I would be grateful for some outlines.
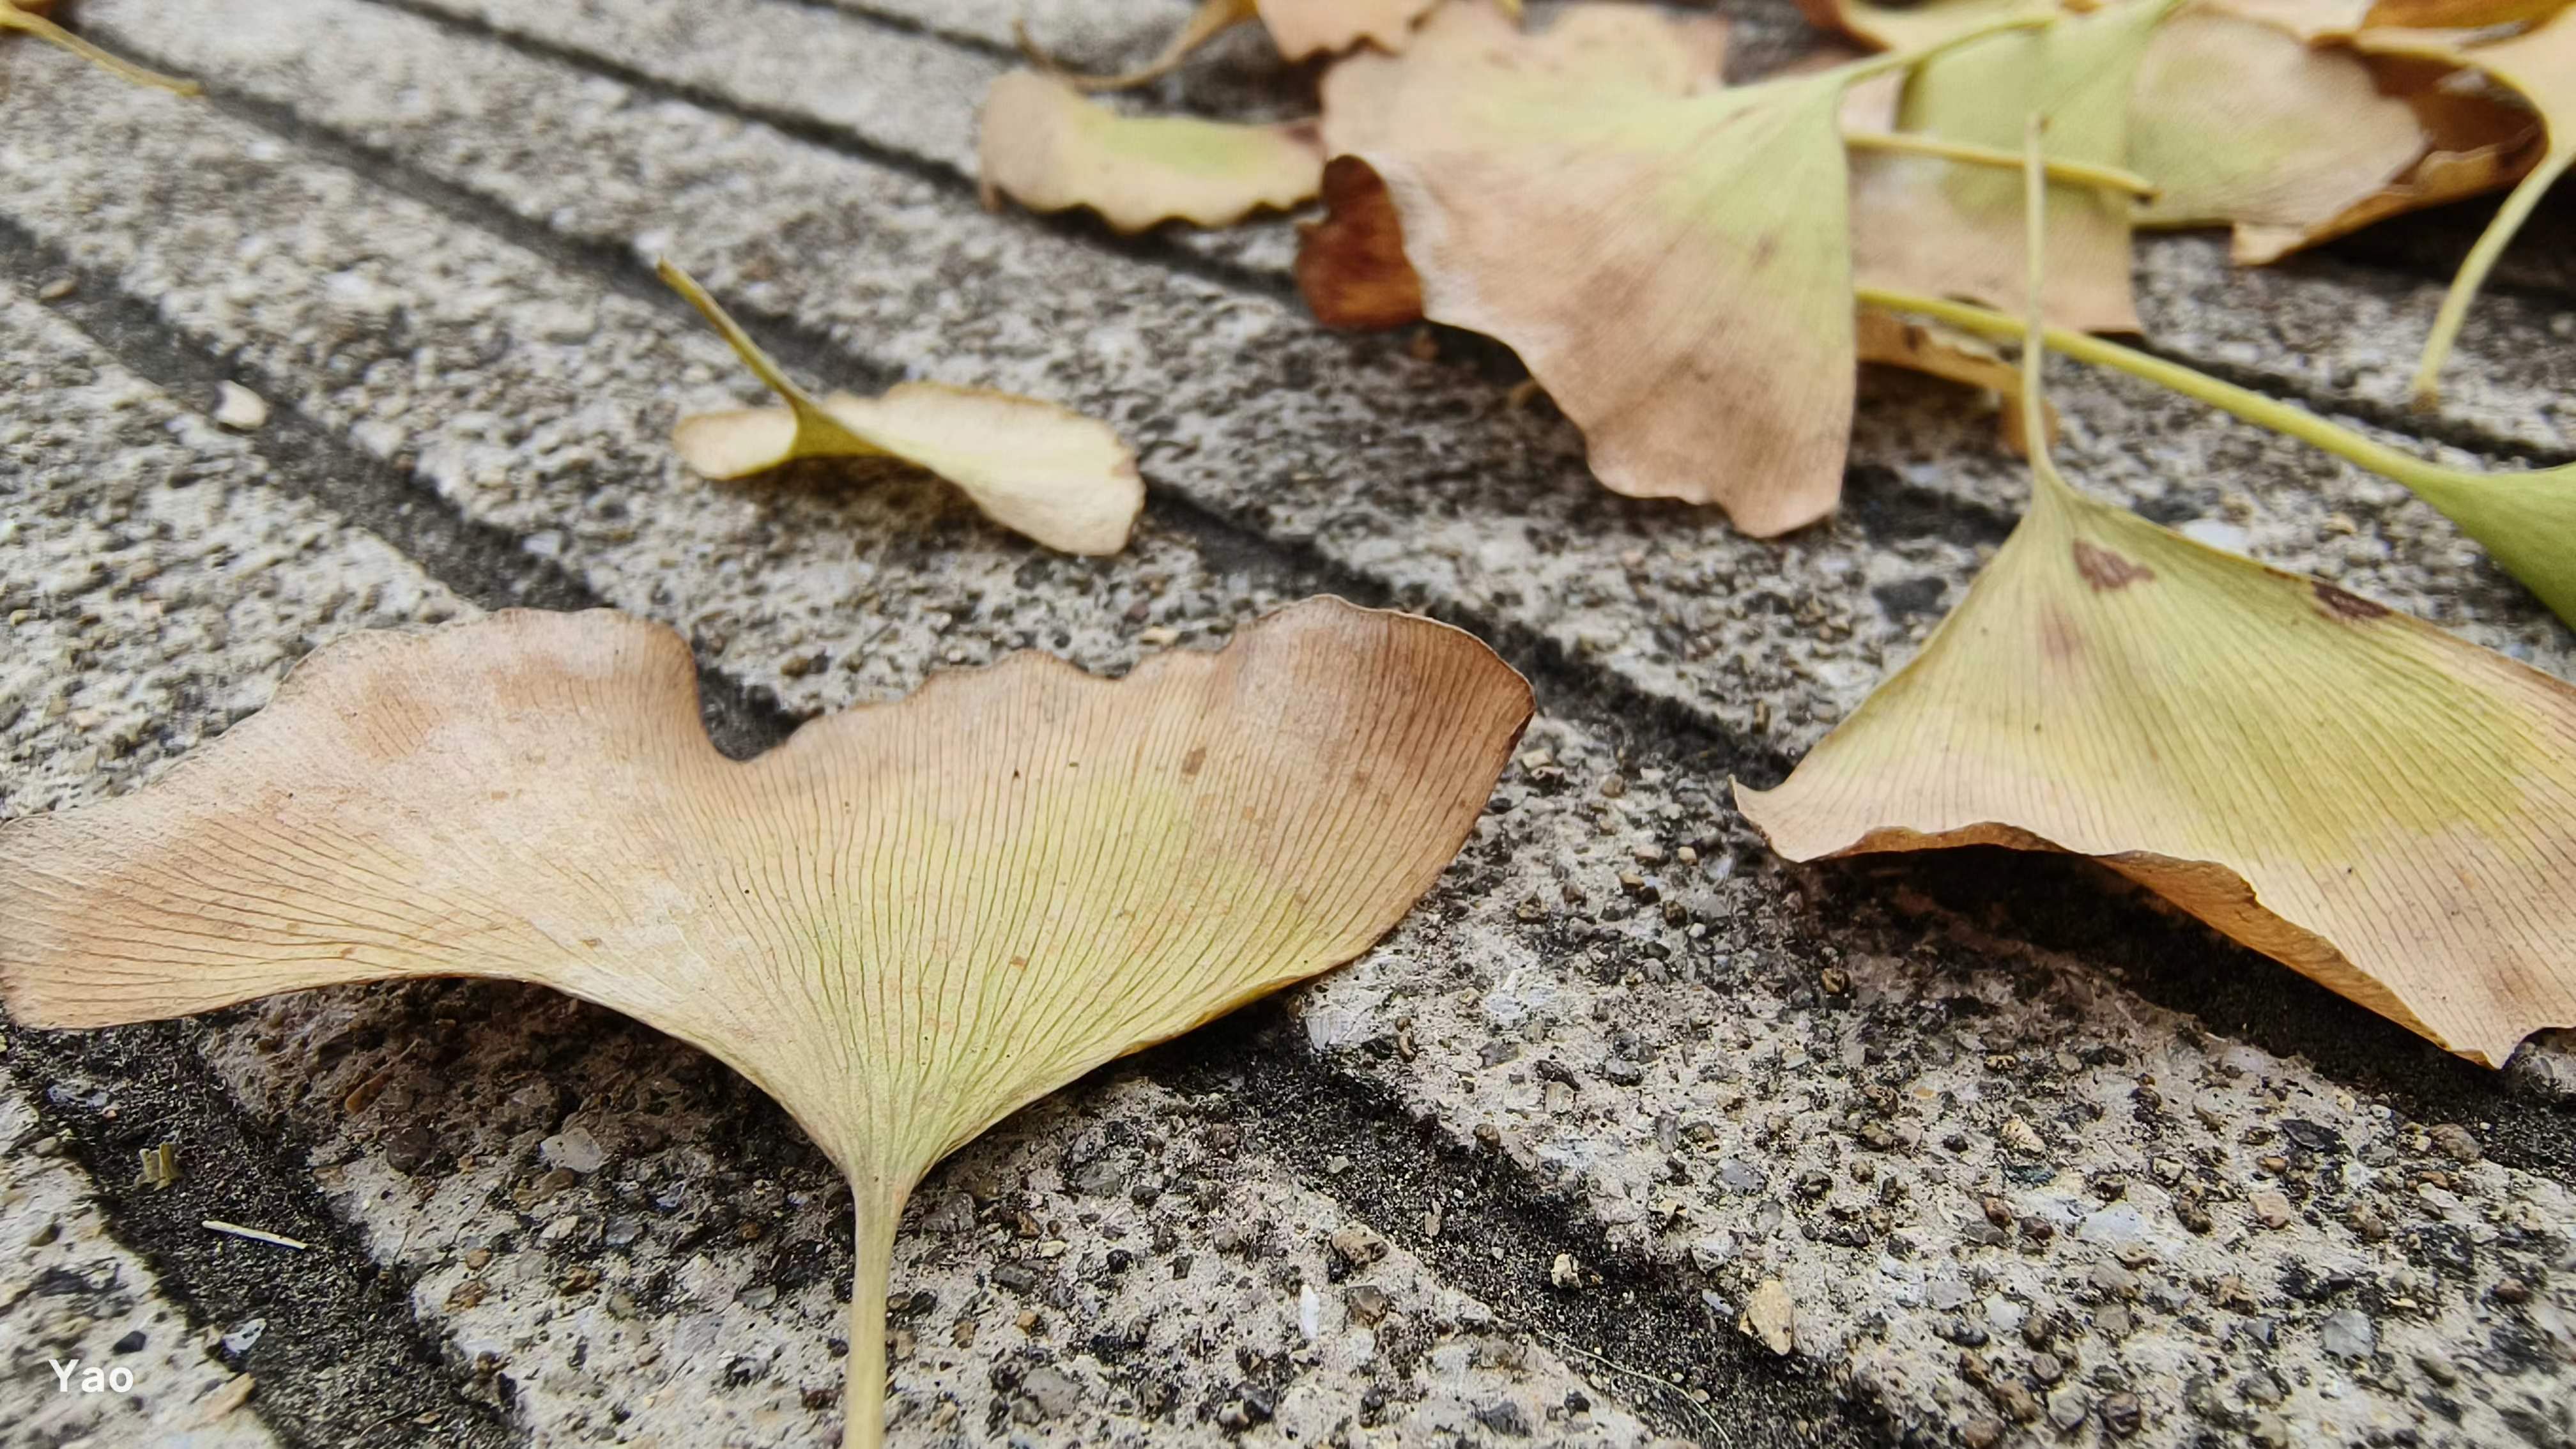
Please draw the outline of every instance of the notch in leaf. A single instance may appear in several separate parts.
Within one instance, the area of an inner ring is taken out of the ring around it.
[[[1051,403],[997,391],[929,382],[902,382],[874,399],[837,391],[817,400],[797,385],[687,273],[665,258],[657,267],[661,278],[695,305],[757,376],[782,398],[782,405],[689,416],[674,428],[673,444],[693,471],[720,482],[746,477],[804,459],[890,457],[918,466],[954,484],[993,521],[1052,548],[1075,554],[1113,554],[1124,548],[1143,503],[1143,484],[1132,452],[1107,425]]]
[[[278,992],[342,983],[469,975],[537,982],[616,1009],[714,1054],[780,1101],[851,1181],[858,1220],[846,1443],[881,1442],[885,1281],[903,1201],[930,1166],[1014,1110],[1086,1072],[1356,956],[1393,925],[1442,871],[1472,828],[1532,708],[1525,681],[1469,635],[1428,620],[1316,598],[1246,627],[1222,653],[1167,652],[1111,683],[1034,653],[935,679],[909,700],[831,715],[747,763],[718,755],[700,725],[691,652],[671,630],[623,614],[509,612],[419,635],[365,634],[326,647],[293,672],[271,704],[148,789],[90,808],[18,821],[0,831],[0,998],[26,1024],[88,1028],[192,1013]]]

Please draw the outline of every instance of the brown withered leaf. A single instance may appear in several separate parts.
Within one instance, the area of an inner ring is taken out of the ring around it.
[[[363,634],[305,660],[264,708],[139,793],[0,829],[0,997],[18,1022],[88,1028],[196,1013],[271,994],[346,983],[474,975],[541,984],[622,1012],[716,1056],[780,1102],[850,1180],[858,1249],[848,1319],[848,1446],[882,1442],[887,1275],[902,1204],[929,1167],[1012,1111],[1095,1068],[1355,957],[1400,919],[1467,838],[1532,707],[1523,680],[1470,636],[1427,620],[1318,598],[1243,628],[1222,653],[1166,652],[1112,683],[1035,653],[936,678],[908,700],[830,715],[753,761],[726,759],[705,736],[689,647],[671,630],[624,614],[507,612],[424,634]]]
[[[1318,320],[1330,328],[1383,329],[1418,321],[1424,312],[1421,281],[1404,254],[1401,220],[1378,174],[1357,157],[1339,156],[1326,164],[1320,193],[1329,211],[1324,218],[1300,224],[1300,243],[1293,270],[1301,293]]]
[[[1261,209],[1285,209],[1316,196],[1323,158],[1312,123],[1238,124],[1190,117],[1121,115],[1085,98],[1061,79],[1021,69],[997,77],[986,98],[978,133],[979,179],[989,205],[998,192],[1041,212],[1089,207],[1120,232],[1137,232],[1174,219],[1202,226],[1227,226]]]
[[[1435,14],[1403,57],[1355,57],[1326,78],[1324,127],[1329,149],[1353,156],[1380,180],[1397,226],[1347,216],[1309,236],[1304,278],[1385,279],[1386,239],[1394,235],[1419,282],[1423,315],[1506,341],[1587,437],[1595,476],[1620,493],[1721,504],[1746,531],[1774,535],[1822,517],[1838,496],[1855,370],[1838,97],[1854,74],[1840,72],[1692,93],[1714,48],[1678,30],[1653,49],[1596,44],[1597,26],[1638,23],[1636,13],[1572,11],[1555,30],[1527,37],[1478,6],[1450,6]],[[1386,320],[1387,306],[1350,304],[1345,287],[1317,292],[1328,318]],[[1374,189],[1346,176],[1343,194],[1374,201]]]

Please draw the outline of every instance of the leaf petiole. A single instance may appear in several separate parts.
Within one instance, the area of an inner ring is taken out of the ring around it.
[[[1931,157],[1960,163],[2021,170],[2025,159],[2010,151],[1916,133],[1858,130],[1844,132],[1845,145],[1853,149]],[[2161,192],[2155,182],[2123,169],[2078,161],[2047,159],[2041,164],[2050,181],[2120,192],[2151,200]]]
[[[2409,488],[2481,543],[2560,617],[2576,627],[2576,528],[2576,463],[2503,474],[2452,467],[2418,458],[2291,404],[2102,338],[2053,325],[2043,328],[2045,347],[2081,361],[2118,370],[2165,387],[2244,420],[2297,439]],[[1929,317],[1980,335],[2017,339],[2025,336],[2024,320],[1985,308],[1927,295],[1864,286],[1854,289],[1859,302],[1893,311]]]
[[[21,9],[11,0],[0,0],[0,30],[17,30],[55,46],[129,82],[183,96],[196,96],[203,90],[199,82],[161,74],[114,55],[44,17]]]

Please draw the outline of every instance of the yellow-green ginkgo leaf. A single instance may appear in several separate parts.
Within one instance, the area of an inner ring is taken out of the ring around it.
[[[2099,859],[2231,936],[2459,1053],[2495,1065],[2531,1030],[2576,1024],[2576,688],[2348,592],[2200,545],[2110,505],[2044,483],[2029,515],[1918,656],[1770,791],[1737,789],[1741,808],[1790,859],[1978,843],[2064,851]]]
[[[989,201],[998,193],[1044,213],[1087,206],[1120,232],[1137,232],[1176,218],[1202,226],[1229,225],[1262,208],[1289,208],[1315,196],[1324,159],[1312,124],[1241,124],[1178,116],[1123,116],[1085,98],[1061,79],[1023,70],[999,76],[988,93],[979,129],[980,182]]]
[[[1049,547],[1076,554],[1111,554],[1123,549],[1143,504],[1143,486],[1133,453],[1107,425],[1051,403],[984,389],[908,381],[873,399],[839,392],[817,399],[795,384],[692,278],[667,260],[659,264],[662,278],[696,305],[758,377],[783,399],[779,406],[696,415],[680,420],[672,443],[693,470],[718,481],[748,477],[801,459],[891,457],[920,467],[952,483],[993,521]]]
[[[50,18],[56,0],[0,0],[0,31],[19,31],[56,46],[126,81],[190,96],[200,94],[202,87],[195,81],[172,77],[155,72],[103,50],[86,39],[65,30]]]
[[[887,1267],[903,1201],[930,1166],[1014,1110],[1093,1069],[1356,956],[1393,925],[1439,875],[1472,828],[1532,706],[1525,682],[1472,637],[1433,622],[1319,598],[1245,628],[1222,653],[1166,652],[1112,683],[1034,653],[933,680],[909,700],[831,715],[747,763],[720,755],[702,729],[690,649],[671,630],[623,614],[508,612],[424,634],[361,634],[307,659],[266,707],[142,792],[0,830],[0,998],[27,1025],[93,1027],[199,1012],[274,993],[353,982],[478,975],[541,984],[622,1012],[715,1055],[778,1100],[851,1181],[858,1263],[848,1326],[848,1446],[881,1442]]]
[[[2314,228],[2394,184],[2425,154],[2427,139],[2412,107],[2401,97],[2383,94],[2365,60],[2348,50],[2312,47],[2273,25],[2199,7],[2180,13],[2161,27],[2145,49],[2129,102],[2129,166],[2156,184],[2160,194],[2137,207],[2137,224],[2154,227]]]
[[[2481,41],[2478,34],[2394,29],[2364,31],[2353,43],[2371,54],[2415,57],[2477,70],[2523,98],[2539,116],[2547,133],[2543,155],[2508,196],[2461,266],[2438,314],[2413,383],[2417,401],[2428,406],[2438,400],[2440,371],[2470,306],[2490,270],[2543,195],[2576,161],[2576,8],[2566,9],[2511,37]]]
[[[2041,28],[2002,33],[1957,46],[1925,62],[1908,77],[1896,130],[2007,151],[2017,148],[2026,116],[2036,112],[2049,117],[2047,144],[2051,159],[2126,168],[2131,79],[2173,0],[2128,0],[2098,13],[2071,17]],[[1865,154],[1853,158],[1853,268],[1862,285],[2009,304],[2018,297],[2024,273],[2019,180],[2009,172],[1899,154]],[[2130,287],[2132,198],[2114,190],[2059,185],[2049,198],[2048,317],[2063,325],[2091,331],[2133,331],[2139,328]]]

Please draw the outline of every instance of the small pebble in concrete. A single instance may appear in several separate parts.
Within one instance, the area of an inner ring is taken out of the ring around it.
[[[2348,1360],[2368,1358],[2376,1349],[2376,1329],[2369,1317],[2357,1308],[2344,1308],[2328,1316],[2320,1326],[2320,1343],[2326,1353]]]
[[[251,432],[262,428],[268,420],[269,410],[265,400],[250,389],[232,381],[219,383],[217,402],[212,414],[213,420],[221,426],[239,432]]]
[[[1761,1342],[1775,1354],[1786,1355],[1791,1351],[1794,1341],[1794,1305],[1785,1284],[1775,1278],[1763,1282],[1755,1289],[1739,1322],[1739,1328]]]

